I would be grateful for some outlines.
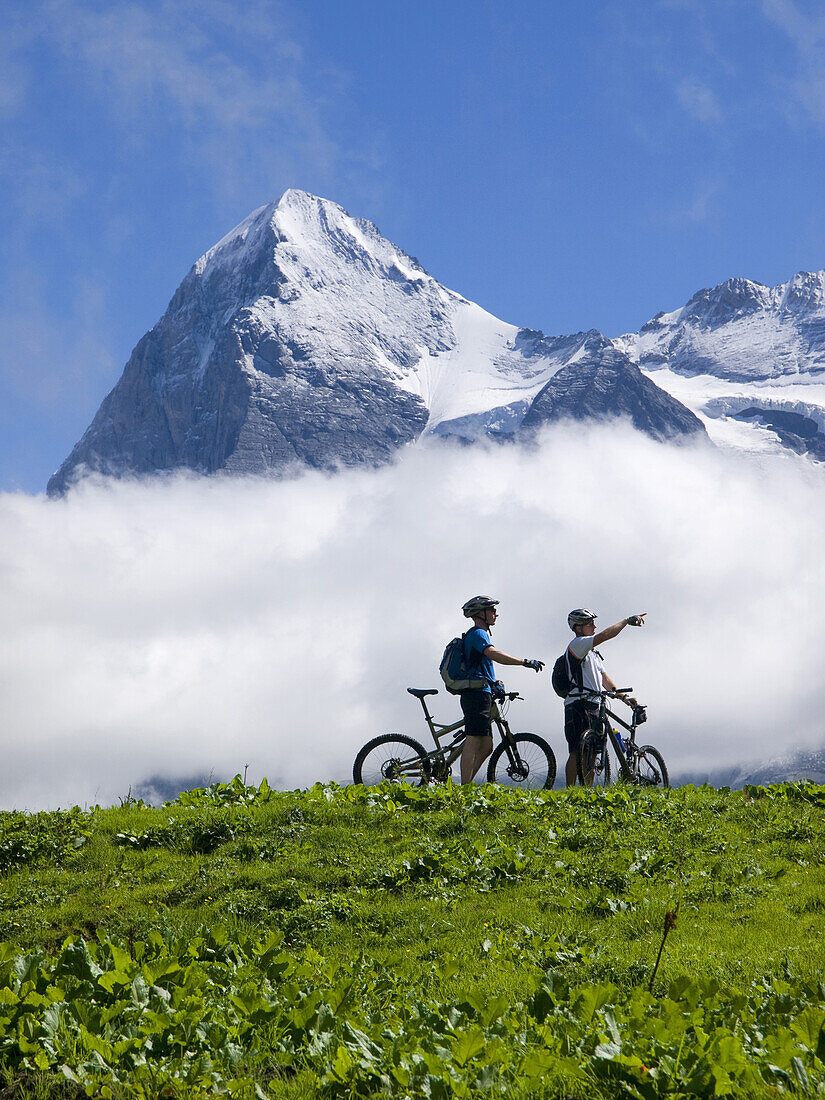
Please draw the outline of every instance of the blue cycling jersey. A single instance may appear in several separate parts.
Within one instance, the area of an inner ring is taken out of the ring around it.
[[[492,645],[489,632],[479,627],[475,627],[466,633],[464,641],[465,654],[468,671],[471,678],[479,677],[485,679],[486,685],[483,690],[491,692],[490,684],[495,681],[495,674],[492,660],[484,655],[484,650]]]

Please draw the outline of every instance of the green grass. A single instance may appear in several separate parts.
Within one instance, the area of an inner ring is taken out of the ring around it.
[[[822,981],[825,896],[825,788],[792,785],[735,792],[690,787],[664,792],[618,788],[520,794],[497,788],[317,788],[289,794],[243,786],[237,778],[156,810],[139,805],[41,815],[0,814],[0,1052],[9,1096],[197,1096],[217,1094],[282,1097],[417,1096],[825,1096],[825,991]],[[667,911],[679,912],[650,993],[649,989]]]

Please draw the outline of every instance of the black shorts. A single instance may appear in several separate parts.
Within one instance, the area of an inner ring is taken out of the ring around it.
[[[491,714],[492,696],[490,692],[482,690],[469,690],[461,693],[460,700],[462,711],[465,717],[465,733],[470,736],[492,736]]]
[[[591,705],[585,700],[576,700],[575,702],[565,705],[565,735],[568,745],[571,754],[578,752],[583,735],[595,726],[598,718],[599,709]]]

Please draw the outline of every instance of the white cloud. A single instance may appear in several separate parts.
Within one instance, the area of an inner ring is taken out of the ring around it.
[[[790,95],[803,106],[813,120],[819,123],[825,122],[825,57],[822,52],[825,45],[825,19],[818,5],[814,13],[807,12],[803,6],[791,0],[762,0],[762,13],[787,36],[797,52],[797,70],[787,83]]]
[[[696,120],[705,124],[721,122],[723,117],[721,108],[714,92],[705,83],[693,78],[686,78],[679,82],[676,89],[678,99],[683,108]]]
[[[722,181],[718,179],[706,179],[697,181],[694,185],[692,193],[685,198],[680,205],[672,205],[657,215],[657,220],[671,225],[701,224],[709,221],[715,214],[715,207],[723,189]]]
[[[123,189],[125,180],[146,175],[144,159],[162,157],[175,185],[183,172],[191,187],[219,204],[228,216],[276,198],[285,188],[308,180],[333,185],[343,167],[353,168],[353,160],[332,135],[328,115],[341,74],[310,68],[284,6],[277,0],[251,0],[242,10],[224,0],[153,0],[138,4],[124,0],[36,0],[31,4],[9,0],[0,55],[5,79],[0,95],[0,118],[19,116],[6,141],[15,164],[29,160],[32,131],[25,116],[41,110],[34,95],[44,67],[64,91],[66,104],[94,119],[101,148],[106,148],[112,169],[102,191]],[[35,167],[57,177],[65,165],[55,157],[50,167],[46,150]],[[95,172],[93,163],[83,163],[83,176]]]
[[[241,19],[236,6],[219,0],[166,0],[138,5],[118,0],[101,5],[90,0],[44,0],[41,32],[90,87],[95,87],[122,124],[121,141],[155,145],[159,120],[179,127],[177,145],[183,160],[209,170],[209,182],[226,195],[248,194],[250,176],[259,183],[264,200],[272,198],[273,179],[291,178],[303,170],[327,171],[341,153],[325,129],[319,99],[303,80],[302,49],[289,33],[280,4],[261,0],[245,5]]]
[[[660,446],[626,430],[578,430],[551,432],[538,451],[415,448],[393,467],[280,482],[181,479],[105,486],[86,484],[60,503],[11,493],[0,498],[0,606],[5,627],[0,648],[0,691],[6,735],[0,804],[33,807],[112,800],[151,775],[233,774],[249,762],[251,775],[289,786],[348,775],[355,752],[368,738],[391,729],[424,736],[418,708],[406,686],[437,686],[437,663],[446,641],[463,625],[457,608],[473,592],[492,591],[503,603],[495,641],[507,651],[552,661],[567,642],[566,613],[574,605],[596,606],[604,623],[647,609],[649,626],[626,632],[604,647],[609,671],[632,685],[650,708],[646,733],[675,771],[773,755],[785,746],[823,737],[818,609],[825,594],[819,542],[825,514],[824,471],[790,460],[763,469],[731,454]],[[561,705],[544,677],[516,668],[505,678],[528,699],[513,708],[514,727],[543,733],[563,758]],[[458,713],[457,702],[440,693],[434,711],[445,720]]]

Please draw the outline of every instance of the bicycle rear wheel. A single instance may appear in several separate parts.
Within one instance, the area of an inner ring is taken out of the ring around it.
[[[353,768],[353,783],[372,786],[387,781],[397,783],[404,782],[420,786],[428,781],[428,763],[426,750],[415,740],[405,735],[385,734],[374,738],[362,747],[356,757]]]
[[[638,748],[631,765],[635,780],[640,785],[669,787],[669,779],[666,765],[659,751],[651,745],[646,745]]]
[[[611,772],[610,759],[607,749],[607,739],[605,734],[599,734],[591,729],[582,739],[577,759],[579,783],[586,786],[605,787],[611,784]]]
[[[507,754],[507,743],[502,740],[496,747],[490,757],[487,773],[487,780],[505,786],[535,790],[552,788],[556,774],[556,762],[554,754],[549,744],[541,738],[530,733],[518,733],[513,736],[510,743],[513,759]]]

